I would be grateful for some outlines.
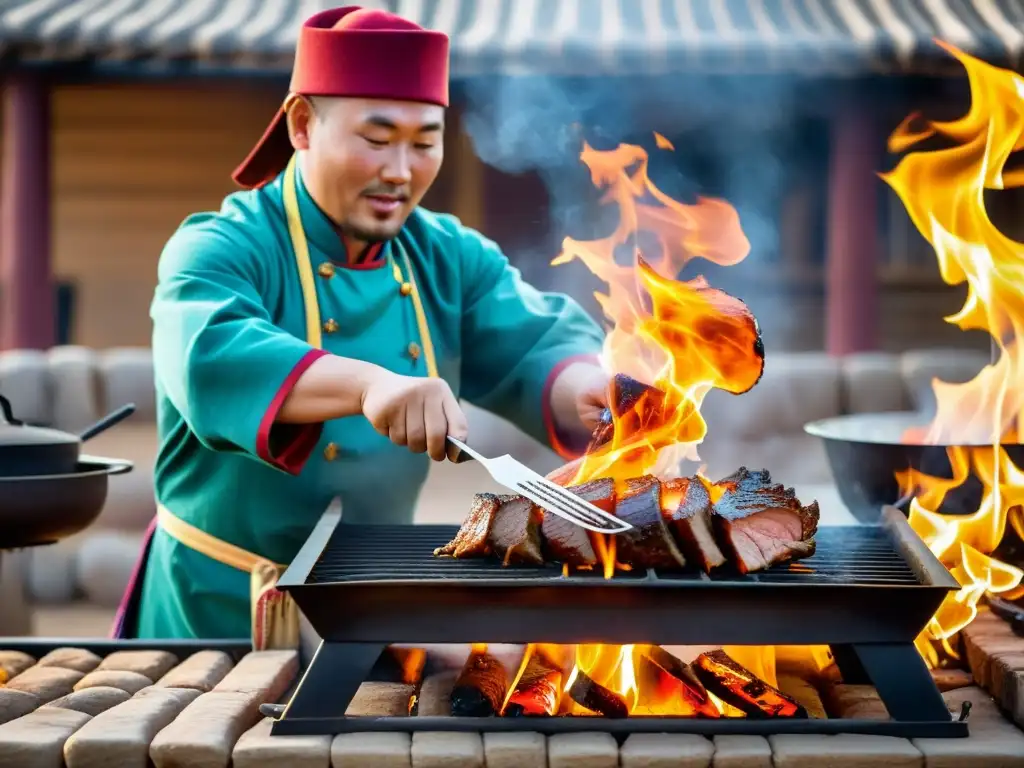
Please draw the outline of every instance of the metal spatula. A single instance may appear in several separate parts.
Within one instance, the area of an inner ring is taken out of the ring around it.
[[[454,461],[460,463],[473,459],[480,463],[497,483],[530,500],[543,509],[585,529],[599,533],[612,534],[624,532],[633,529],[632,525],[602,510],[538,474],[508,455],[500,456],[492,459],[484,457],[460,441],[449,436],[447,440],[461,451]]]

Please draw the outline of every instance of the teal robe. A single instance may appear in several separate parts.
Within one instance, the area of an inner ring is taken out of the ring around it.
[[[219,212],[192,215],[173,234],[160,257],[157,287],[151,310],[160,445],[155,470],[156,499],[177,517],[222,540],[278,563],[289,563],[334,497],[340,497],[346,523],[409,523],[431,461],[393,444],[360,415],[309,426],[270,425],[290,382],[317,354],[307,342],[302,291],[283,208],[283,174],[262,189],[229,195]],[[523,280],[494,243],[449,216],[416,209],[398,236],[412,265],[433,342],[438,371],[459,398],[508,419],[539,441],[550,442],[544,402],[551,374],[572,357],[599,353],[604,339],[600,327],[568,296],[537,291]],[[421,343],[411,300],[400,291],[389,265],[347,269],[344,247],[333,225],[308,195],[298,174],[298,203],[309,246],[321,318],[337,330],[322,335],[325,352],[371,362],[403,375],[427,376],[424,355],[410,354],[410,342]],[[248,638],[250,630],[249,575],[193,551],[157,528],[142,573],[137,618],[125,633],[144,638]],[[318,273],[319,266],[338,264],[329,278]]]

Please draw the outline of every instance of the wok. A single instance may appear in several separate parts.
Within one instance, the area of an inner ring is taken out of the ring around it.
[[[866,523],[879,522],[881,507],[887,504],[897,506],[907,512],[907,503],[903,499],[894,473],[912,467],[929,475],[952,478],[952,469],[944,445],[905,444],[899,441],[907,428],[926,425],[928,421],[922,414],[910,412],[855,414],[825,419],[805,424],[805,432],[822,439],[840,498],[859,521]],[[983,486],[972,474],[964,484],[948,493],[938,512],[949,514],[971,514],[977,511],[982,498]],[[1017,466],[1024,466],[1024,444],[1003,444],[1008,456]]]
[[[72,473],[59,475],[33,475],[18,477],[0,477],[0,549],[12,549],[50,544],[82,531],[94,522],[102,510],[107,497],[109,476],[129,472],[133,467],[131,462],[87,456],[82,456]]]
[[[136,405],[128,404],[107,415],[78,435],[58,430],[26,425],[15,417],[10,402],[0,394],[0,478],[49,475],[63,475],[75,473],[80,456],[80,448],[82,443],[100,434],[134,413]]]

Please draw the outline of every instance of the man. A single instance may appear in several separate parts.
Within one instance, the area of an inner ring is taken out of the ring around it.
[[[282,596],[272,588],[281,567],[292,559],[331,500],[340,497],[346,523],[409,523],[430,462],[446,459],[446,435],[466,438],[467,424],[457,397],[493,411],[556,447],[585,440],[606,397],[607,377],[596,363],[603,334],[581,308],[564,296],[542,293],[523,282],[496,245],[453,219],[417,207],[440,169],[448,80],[448,39],[388,13],[349,7],[311,16],[301,30],[289,96],[257,146],[233,176],[246,191],[228,196],[219,212],[192,215],[173,235],[162,253],[152,315],[160,443],[155,473],[159,514],[119,619],[119,636],[228,638],[274,634],[263,625]],[[252,573],[267,573],[272,574],[251,593]]]

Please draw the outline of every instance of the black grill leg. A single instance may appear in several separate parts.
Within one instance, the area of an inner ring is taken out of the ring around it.
[[[322,641],[301,679],[281,719],[274,723],[272,732],[276,734],[287,734],[291,732],[290,725],[306,718],[342,718],[360,685],[369,677],[371,671],[386,647],[382,644],[342,643]]]
[[[831,645],[831,649],[833,657],[839,669],[844,685],[864,685],[872,683],[852,646],[848,645]]]
[[[859,663],[860,668],[876,688],[892,719],[899,721],[950,721],[952,717],[924,661],[912,643],[894,644],[863,644],[846,646]],[[836,657],[845,678],[846,672],[837,653]]]

